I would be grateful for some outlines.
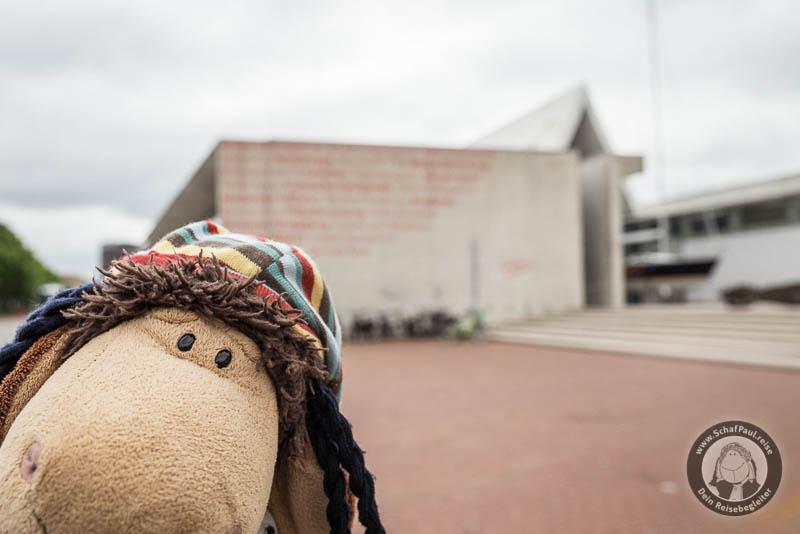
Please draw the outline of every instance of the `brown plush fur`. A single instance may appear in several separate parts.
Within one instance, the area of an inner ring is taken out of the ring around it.
[[[300,457],[290,458],[277,464],[272,483],[272,490],[268,509],[277,524],[279,534],[325,534],[331,531],[325,514],[328,500],[324,492],[322,483],[323,473],[312,454],[308,457]],[[355,517],[351,509],[351,518]]]
[[[300,319],[296,310],[281,310],[276,302],[270,303],[253,292],[254,278],[244,281],[235,279],[214,259],[201,258],[186,260],[179,258],[168,266],[136,264],[126,259],[114,263],[111,271],[101,271],[104,276],[102,293],[95,289],[93,294],[84,294],[86,302],[63,313],[70,322],[64,357],[68,357],[91,339],[124,321],[141,315],[153,307],[174,306],[192,310],[217,319],[245,334],[260,347],[268,373],[278,391],[280,412],[280,443],[289,445],[281,450],[298,455],[308,444],[304,425],[307,391],[306,385],[311,379],[325,377],[320,350],[306,337],[292,328]]]
[[[53,350],[56,346],[61,344],[66,327],[61,327],[39,339],[31,348],[26,351],[13,370],[0,384],[0,444],[17,415],[61,363],[58,350]]]

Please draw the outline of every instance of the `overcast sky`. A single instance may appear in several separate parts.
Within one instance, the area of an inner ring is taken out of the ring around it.
[[[156,219],[220,138],[338,141],[460,147],[581,82],[586,85],[614,151],[651,156],[652,121],[646,4],[644,0],[516,2],[488,1],[306,2],[120,2],[72,0],[68,5],[60,2],[18,2],[0,9],[0,216],[53,270],[87,276],[99,257],[99,246],[106,241],[141,242]],[[800,171],[800,5],[796,1],[674,0],[657,2],[663,102],[666,192],[670,196]],[[645,174],[628,184],[636,203],[658,200],[653,181]]]

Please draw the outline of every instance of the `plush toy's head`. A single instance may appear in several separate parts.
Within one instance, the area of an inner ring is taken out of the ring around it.
[[[14,341],[0,351],[0,534],[72,534],[93,532],[247,534],[266,531],[273,520],[278,533],[349,532],[358,498],[358,516],[370,534],[383,532],[374,498],[374,483],[345,418],[337,410],[341,391],[341,331],[331,298],[314,263],[298,248],[264,239],[231,233],[209,221],[194,223],[169,234],[152,248],[117,261],[100,281],[56,296],[29,316]]]

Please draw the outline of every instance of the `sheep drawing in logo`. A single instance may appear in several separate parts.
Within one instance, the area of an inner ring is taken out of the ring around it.
[[[709,486],[715,487],[719,497],[732,501],[740,501],[748,498],[758,491],[760,484],[757,480],[757,470],[750,451],[738,442],[732,442],[723,447],[716,462],[713,479],[709,482]]]

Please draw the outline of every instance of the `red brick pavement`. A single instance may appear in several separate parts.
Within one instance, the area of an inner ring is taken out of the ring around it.
[[[687,533],[692,532],[759,533],[798,532],[800,525],[800,374],[792,372],[495,343],[408,342],[383,344],[350,344],[346,346],[344,406],[376,477],[380,509],[389,533],[422,533],[554,532],[563,533]],[[738,419],[752,422],[769,433],[781,451],[784,465],[781,487],[764,509],[745,517],[723,517],[704,508],[690,492],[685,474],[688,451],[698,434],[716,422]]]

